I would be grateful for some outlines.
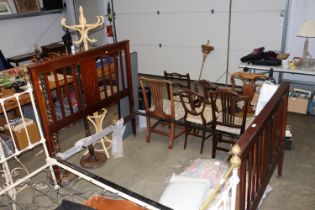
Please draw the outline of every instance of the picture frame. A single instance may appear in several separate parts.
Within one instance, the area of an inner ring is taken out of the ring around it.
[[[12,14],[12,12],[9,6],[8,2],[4,1],[2,2],[0,2],[0,15],[8,15]]]
[[[38,0],[14,0],[15,6],[18,14],[19,12],[19,14],[24,13],[40,11],[40,6]]]

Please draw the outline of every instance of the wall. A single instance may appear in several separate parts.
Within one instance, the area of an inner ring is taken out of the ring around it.
[[[303,57],[303,50],[305,39],[306,38],[298,37],[296,35],[298,31],[303,24],[304,21],[309,20],[315,20],[315,0],[290,0],[289,9],[289,18],[288,31],[286,39],[286,46],[285,51],[291,54],[290,55],[289,59],[291,59],[294,57]],[[298,86],[301,88],[313,90],[315,89],[314,76],[300,75],[295,75],[285,74],[283,79],[293,80],[297,83],[306,83],[314,85],[308,87],[302,86]],[[311,38],[309,40],[309,51],[313,58],[315,58],[315,39]],[[315,71],[315,67],[313,67],[311,71]],[[295,84],[290,87],[296,86]]]
[[[210,40],[210,44],[214,46],[215,50],[209,55],[206,61],[202,78],[212,81],[225,83],[225,73],[227,69],[229,72],[238,71],[239,58],[251,52],[253,48],[264,46],[268,50],[281,50],[282,26],[282,20],[280,16],[281,11],[285,6],[285,0],[233,0],[232,9],[231,41],[229,61],[230,61],[228,68],[227,64],[228,9],[229,7],[229,0],[201,0],[197,1],[189,0],[174,0],[170,1],[164,0],[157,1],[153,0],[137,0],[131,1],[125,0],[115,1],[114,7],[117,15],[116,19],[117,35],[117,40],[129,39],[131,42],[131,51],[138,51],[139,65],[139,72],[147,74],[162,75],[164,70],[171,72],[186,73],[188,71],[193,79],[197,79],[200,71],[202,58],[201,49],[201,45]]]
[[[84,14],[86,18],[87,23],[95,23],[96,21],[96,16],[104,16],[106,13],[107,0],[95,0],[91,1],[81,0],[73,0],[74,2],[76,12],[76,16],[79,17],[79,7],[82,6],[84,10]],[[103,25],[102,27],[96,30],[92,30],[89,34],[89,37],[98,40],[94,43],[93,43],[88,44],[92,47],[98,46],[102,45],[107,42],[106,39],[106,33]]]
[[[302,57],[304,44],[305,39],[300,37],[295,36],[305,20],[315,20],[315,1],[313,0],[290,0],[289,16],[288,35],[286,41],[286,51],[290,53],[290,58],[298,56]],[[309,50],[310,54],[315,56],[315,39],[309,39]]]
[[[9,19],[0,21],[0,26],[1,30],[0,37],[0,43],[1,49],[5,56],[8,57],[28,52],[32,52],[34,49],[34,44],[38,43],[39,46],[59,41],[61,41],[61,38],[64,32],[60,24],[60,21],[63,16],[63,13],[56,13],[47,15],[19,18]]]

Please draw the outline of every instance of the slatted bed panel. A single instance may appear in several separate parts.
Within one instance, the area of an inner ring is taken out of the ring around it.
[[[66,56],[38,64],[33,65],[29,67],[31,75],[32,82],[46,137],[50,154],[55,154],[55,152],[60,150],[56,133],[59,130],[79,120],[84,118],[88,115],[101,109],[118,103],[123,98],[128,97],[129,106],[129,110],[134,110],[134,102],[132,88],[131,69],[129,47],[129,41],[123,41],[115,44],[107,45],[72,55]],[[133,132],[135,133],[135,119],[132,119]],[[118,107],[119,111],[120,114],[120,107]]]
[[[250,126],[241,137],[238,142],[241,149],[241,164],[239,172],[240,182],[238,189],[238,200],[237,209],[253,210],[257,208],[265,190],[276,167],[278,166],[278,176],[282,176],[282,167],[284,155],[284,144],[286,121],[289,83],[283,83]]]

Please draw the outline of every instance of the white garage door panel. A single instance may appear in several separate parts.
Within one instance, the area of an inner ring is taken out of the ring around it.
[[[181,49],[179,54],[179,48],[167,47],[158,48],[146,46],[136,46],[131,49],[139,52],[138,56],[139,72],[149,74],[159,75],[163,75],[164,70],[171,72],[176,72],[184,74],[188,72],[190,73],[192,79],[198,79],[200,71],[202,59],[201,51],[199,48],[195,49]],[[220,61],[226,57],[226,52],[218,50],[214,54],[214,51],[207,59],[205,63],[202,78],[206,78],[214,82],[218,79],[220,75],[224,73],[225,63]]]
[[[281,46],[282,31],[282,27],[280,24],[280,19],[279,12],[262,12],[255,14],[249,13],[233,13],[233,17],[231,33],[231,49],[241,49],[245,50],[247,49],[251,49],[263,46],[268,50],[280,50]]]
[[[143,43],[148,44],[153,43],[152,37],[158,36],[161,26],[159,21],[158,21],[156,16],[142,15],[138,15],[140,16],[118,16],[116,20],[117,29],[117,36],[118,40],[128,39],[135,43]]]
[[[209,39],[217,48],[226,48],[226,37],[222,37],[222,34],[227,34],[227,27],[225,27],[228,20],[226,14],[198,14],[193,16],[193,17],[181,14],[179,15],[170,14],[168,15],[153,16],[149,15],[119,16],[116,21],[117,26],[117,36],[119,40],[126,39],[130,39],[133,43],[142,44],[156,44],[160,43],[164,44],[188,46],[199,46],[204,43]],[[224,24],[216,26],[219,19]]]
[[[247,10],[253,12],[251,13],[255,13],[255,11],[260,11],[269,10],[267,11],[274,10],[280,10],[284,8],[285,0],[232,0],[232,4],[233,8],[234,11],[241,10]]]
[[[222,22],[226,23],[227,19],[225,15],[214,15],[206,14],[208,15],[198,14],[192,16],[182,15],[166,15],[161,18],[164,31],[162,33],[154,35],[157,37],[163,42],[171,44],[187,46],[199,46],[204,43],[209,39],[214,45],[214,42],[217,47],[222,48],[225,44],[225,40],[222,39],[222,34],[226,34],[227,27],[222,27],[217,25],[218,19]]]
[[[205,63],[203,73],[201,79],[206,79],[212,82],[216,82],[225,83],[225,77],[226,61],[225,63],[226,57],[226,50],[216,50],[216,51],[210,54],[207,59]],[[199,70],[194,73],[198,76],[193,78],[198,80],[201,65],[201,61],[200,59]]]
[[[156,75],[163,75],[164,70],[172,72],[185,73],[189,72],[193,79],[198,79],[202,60],[201,45],[210,39],[210,44],[214,46],[215,50],[209,55],[206,61],[202,78],[215,82],[222,75],[224,76],[218,81],[225,84],[225,76],[227,56],[228,18],[229,0],[202,0],[198,1],[188,0],[161,0],[157,1],[153,0],[136,0],[132,1],[124,0],[117,0],[114,5],[117,16],[116,23],[118,40],[129,39],[131,42],[131,50],[138,52],[139,68],[140,73]],[[233,0],[232,9],[231,42],[229,71],[236,71],[241,57],[251,52],[251,49],[263,46],[268,50],[279,50],[281,46],[282,30],[280,23],[280,12],[284,7],[285,0]],[[156,14],[158,10],[161,14]],[[214,11],[213,15],[210,10]]]
[[[211,9],[221,10],[226,10],[227,6],[227,0],[221,1],[223,0],[200,0],[196,1],[192,0],[131,0],[133,1],[127,0],[115,0],[114,4],[117,15],[135,13],[145,13],[152,12],[156,14],[157,11],[163,12],[176,11],[176,12],[183,11],[204,11],[208,10],[210,12]]]

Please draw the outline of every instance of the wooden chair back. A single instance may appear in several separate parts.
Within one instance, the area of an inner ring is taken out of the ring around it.
[[[183,107],[185,111],[185,116],[184,118],[186,122],[189,115],[191,115],[194,117],[200,117],[201,119],[202,124],[206,124],[206,120],[203,114],[204,111],[206,106],[206,102],[204,96],[194,91],[190,90],[184,90],[179,93],[180,100]]]
[[[185,89],[191,89],[191,81],[189,73],[184,74],[180,74],[175,72],[171,73],[164,71],[164,76],[165,80],[167,80],[171,81],[173,88],[173,94],[177,97],[174,99],[179,101],[178,95],[178,91],[179,92]],[[168,91],[168,93],[170,97],[170,93]]]
[[[213,105],[213,116],[217,116],[213,120],[214,125],[214,129],[213,150],[212,156],[214,159],[217,149],[224,151],[229,151],[229,148],[222,147],[217,145],[220,142],[226,143],[231,145],[235,144],[237,139],[243,134],[245,130],[247,112],[248,98],[249,97],[240,95],[233,91],[226,89],[219,89],[216,93],[212,94],[211,101]],[[220,111],[215,113],[214,106],[217,102],[214,100],[218,100],[220,104]]]
[[[218,100],[221,106],[221,109],[219,113],[217,113],[218,118],[214,119],[216,124],[240,129],[240,135],[244,132],[247,113],[246,111],[247,109],[247,105],[248,97],[246,96],[240,95],[233,91],[226,89],[221,89],[223,90],[218,90],[215,94],[216,100]],[[237,118],[242,120],[240,121],[235,120],[237,119]]]
[[[200,153],[203,153],[204,142],[208,137],[212,135],[211,131],[209,135],[206,135],[207,130],[206,129],[207,127],[211,127],[213,118],[211,109],[208,105],[206,101],[204,96],[194,91],[188,89],[179,93],[180,100],[185,112],[184,120],[186,129],[185,130],[185,140],[184,149],[186,149],[187,143],[187,139],[189,135],[195,136],[201,138],[201,146]],[[200,129],[199,129],[194,125],[198,125]]]
[[[147,114],[154,116],[158,118],[170,119],[174,119],[175,115],[174,103],[172,86],[172,82],[167,80],[152,79],[150,78],[140,77],[142,78],[139,78],[141,88],[144,100],[145,110]],[[163,108],[163,101],[168,98],[165,94],[167,93],[165,92],[170,93],[169,97],[170,95],[169,101],[170,99],[170,113],[166,113]],[[151,106],[149,106],[149,97],[150,97],[144,87],[148,87],[151,91]]]
[[[184,115],[184,111],[179,101],[174,101],[173,93],[172,82],[167,80],[163,80],[146,78],[142,77],[143,78],[139,78],[145,106],[147,126],[147,132],[146,141],[150,142],[151,131],[152,132],[169,137],[169,143],[168,148],[172,150],[174,139],[184,133],[184,130],[176,134],[175,131],[175,121],[181,119]],[[146,88],[147,86],[151,90],[152,98],[152,107],[149,106],[149,96],[145,88]],[[166,130],[166,131],[157,127],[158,124],[163,125],[168,125],[170,129]],[[157,118],[158,120],[151,126],[151,118]]]
[[[211,105],[210,92],[213,93],[217,91],[218,89],[218,85],[214,84],[207,80],[199,80],[194,83],[195,85],[195,91],[199,93],[201,92],[205,98],[205,102],[209,105]],[[217,108],[215,107],[216,108],[215,111],[217,111]]]
[[[248,111],[249,113],[253,112],[253,110],[250,104],[254,96],[256,88],[256,82],[259,80],[266,80],[267,78],[267,76],[263,74],[250,73],[246,72],[234,72],[230,77],[233,91],[236,91],[236,81],[234,80],[238,79],[242,81],[242,95],[247,96],[248,96]]]

